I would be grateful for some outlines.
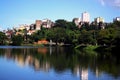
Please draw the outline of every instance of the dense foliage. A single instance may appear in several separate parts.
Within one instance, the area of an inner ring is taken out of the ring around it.
[[[12,45],[17,45],[17,46],[21,45],[21,44],[23,41],[23,37],[20,35],[16,35],[12,37]]]
[[[0,32],[0,45],[4,45],[7,38],[5,34],[2,32]]]
[[[65,20],[59,19],[61,20],[57,20],[56,19],[55,24],[52,28],[48,29],[42,27],[41,30],[36,31],[35,33],[29,36],[24,33],[26,35],[18,36],[13,36],[12,39],[11,39],[14,45],[16,44],[18,45],[22,44],[23,41],[29,43],[37,42],[39,40],[43,39],[47,39],[49,41],[51,40],[56,43],[56,45],[61,43],[65,44],[69,44],[75,46],[80,44],[89,45],[96,45],[113,46],[119,46],[120,44],[119,39],[120,41],[120,22],[116,21],[115,21],[112,23],[101,23],[97,24],[93,22],[91,24],[87,23],[82,23],[81,27],[79,28],[73,23],[75,22],[69,22]],[[1,32],[0,35],[0,44],[3,44],[6,38],[5,34]],[[105,27],[103,29],[101,26],[101,25]]]
[[[120,41],[120,34],[119,36],[120,30],[120,22],[116,22],[118,21],[112,23],[108,23],[104,24],[105,29],[102,29],[100,25],[104,23],[99,23],[98,25],[96,24],[90,23],[92,24],[85,23],[81,25],[81,28],[79,28],[72,22],[68,22],[64,20],[58,20],[57,19],[56,24],[53,28],[49,29],[42,29],[42,30],[35,33],[32,39],[34,39],[34,41],[37,41],[43,38],[46,38],[47,40],[51,40],[57,44],[58,43],[70,44],[75,45],[82,44],[87,45],[89,44],[94,45],[98,45],[96,44],[100,45],[111,46],[116,45],[114,46],[119,46],[120,44],[119,39]]]

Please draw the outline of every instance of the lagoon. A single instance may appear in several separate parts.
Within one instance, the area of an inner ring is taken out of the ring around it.
[[[98,55],[87,55],[89,54],[82,51],[73,49],[70,47],[53,47],[51,46],[47,47],[43,47],[25,46],[0,46],[0,80],[120,80],[120,60],[118,57],[114,56],[107,57],[106,55],[99,55],[99,53],[95,53]]]

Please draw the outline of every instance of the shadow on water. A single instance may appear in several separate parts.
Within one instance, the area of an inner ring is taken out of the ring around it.
[[[43,47],[39,48],[0,48],[0,57],[2,57],[16,61],[19,65],[20,66],[24,67],[24,66],[28,65],[36,71],[42,71],[40,70],[47,72],[52,68],[58,73],[61,74],[65,72],[63,71],[69,70],[71,71],[73,75],[82,76],[84,74],[88,74],[88,70],[90,69],[90,70],[94,75],[95,76],[99,77],[101,74],[105,73],[109,75],[113,75],[111,76],[115,78],[115,79],[120,78],[120,60],[118,56],[115,56],[111,53],[106,53],[108,52],[100,53],[94,52],[93,51],[91,56],[90,54],[91,52],[87,52],[86,50],[86,53],[82,51],[76,50],[77,49],[73,50],[72,48],[68,47]]]

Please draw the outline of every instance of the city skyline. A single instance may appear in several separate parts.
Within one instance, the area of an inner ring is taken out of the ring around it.
[[[94,18],[99,17],[103,17],[105,20],[105,22],[112,22],[113,20],[113,18],[118,17],[120,16],[120,0],[93,0],[89,1],[85,0],[51,0],[18,0],[1,0],[0,5],[0,29],[4,29],[11,28],[20,24],[30,24],[34,23],[35,20],[41,20],[47,18],[53,21],[57,20],[58,19],[64,19],[70,21],[72,21],[72,19],[78,17],[76,18],[81,18],[81,14],[86,11],[87,12],[90,14],[90,21],[94,21]]]

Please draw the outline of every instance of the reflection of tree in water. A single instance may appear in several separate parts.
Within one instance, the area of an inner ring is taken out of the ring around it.
[[[24,66],[28,65],[34,68],[35,71],[44,70],[44,71],[48,71],[50,67],[50,65],[48,61],[44,61],[45,58],[42,52],[41,54],[37,52],[39,52],[39,49],[35,48],[30,48],[32,49],[26,48],[23,49],[1,49],[1,53],[2,52],[0,55],[3,56],[8,59],[11,59],[17,62],[17,63],[20,67],[24,67]]]
[[[39,71],[42,70],[46,72],[47,70],[47,72],[51,69],[49,68],[54,68],[57,73],[61,73],[65,71],[66,70],[70,69],[72,72],[74,74],[80,77],[83,76],[84,79],[84,75],[82,75],[82,73],[87,75],[85,77],[90,74],[87,74],[89,68],[95,73],[98,78],[102,72],[105,72],[111,74],[116,78],[120,76],[120,65],[119,63],[120,59],[118,60],[119,59],[110,55],[109,57],[104,57],[104,55],[98,55],[97,57],[93,55],[92,56],[88,55],[84,55],[86,54],[82,52],[77,52],[71,49],[72,48],[56,47],[52,47],[52,53],[50,49],[48,48],[32,48],[10,49],[0,49],[0,56],[3,56],[7,58],[7,59],[11,59],[15,61],[22,67],[28,65],[33,68],[34,68],[35,71]]]
[[[97,64],[96,64],[98,68],[101,72],[104,71],[102,72],[106,72],[117,78],[118,77],[120,76],[120,61],[119,63],[120,59],[119,60],[115,57],[113,56],[109,56],[111,57],[103,57],[105,58],[101,57],[98,57],[97,62]]]

